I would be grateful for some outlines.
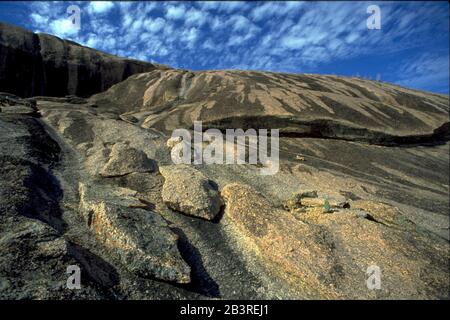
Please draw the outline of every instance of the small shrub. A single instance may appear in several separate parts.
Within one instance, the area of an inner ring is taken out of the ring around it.
[[[323,213],[330,213],[331,211],[331,207],[329,202],[327,198],[326,200],[325,198],[323,208]]]

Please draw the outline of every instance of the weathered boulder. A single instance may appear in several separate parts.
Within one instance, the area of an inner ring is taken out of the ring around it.
[[[178,236],[170,230],[169,226],[159,214],[142,209],[146,206],[133,196],[137,192],[124,188],[93,187],[80,182],[80,211],[90,229],[99,241],[117,255],[127,269],[141,277],[155,277],[159,279],[181,283],[190,283],[190,268],[181,257],[177,247]]]
[[[172,137],[167,140],[166,145],[169,149],[171,149],[180,142],[182,141],[181,137]]]
[[[107,177],[112,177],[121,176],[132,173],[141,172],[151,172],[155,170],[155,165],[153,161],[147,157],[147,156],[143,151],[130,147],[125,144],[121,143],[116,143],[112,148],[109,160],[100,172],[100,175]]]
[[[330,207],[325,211],[331,211],[331,208],[350,208],[350,204],[344,196],[340,195],[330,195],[322,193],[318,194],[317,190],[302,190],[304,191],[293,193],[292,197],[286,201],[283,205],[284,209],[294,212],[300,212],[304,211],[308,207]]]
[[[165,180],[162,191],[162,198],[168,207],[177,211],[193,216],[203,218],[209,220],[213,220],[219,212],[222,205],[222,201],[218,192],[212,183],[205,175],[191,166],[187,165],[171,165],[169,166],[160,167],[160,173],[164,176]]]

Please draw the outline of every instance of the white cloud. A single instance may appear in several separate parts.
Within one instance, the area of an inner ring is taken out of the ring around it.
[[[402,62],[395,72],[398,76],[394,81],[397,84],[408,87],[427,89],[429,90],[433,88],[441,92],[448,92],[449,84],[449,57],[448,52],[443,54],[424,54],[412,57],[412,58]]]
[[[297,49],[295,50],[301,49],[304,47],[307,42],[307,39],[299,37],[290,36],[286,36],[281,39],[281,45],[286,48],[289,49]]]
[[[88,12],[92,14],[93,13],[106,13],[111,10],[114,6],[114,3],[109,1],[91,1],[88,6]]]
[[[39,24],[37,25],[46,24],[48,21],[48,17],[43,16],[36,13],[32,13],[30,16],[34,23]]]
[[[77,34],[78,33],[78,29],[69,19],[65,18],[60,18],[62,19],[53,20],[49,25],[51,32],[52,33],[61,37]]]
[[[250,36],[232,35],[227,43],[228,46],[236,46],[241,45],[245,42],[250,39]]]
[[[224,21],[220,18],[216,16],[209,20],[209,22],[210,26],[213,31],[217,31],[226,27],[226,25]]]
[[[207,13],[193,8],[190,8],[186,13],[186,15],[185,24],[189,26],[193,25],[200,26],[204,24],[207,21],[208,15]]]
[[[328,48],[333,51],[337,50],[338,48],[342,43],[340,40],[336,39],[332,39],[328,44]]]
[[[102,48],[108,50],[114,50],[116,46],[116,39],[114,37],[110,36],[106,37],[108,38],[105,38],[102,44]]]
[[[353,32],[349,34],[345,39],[346,42],[350,44],[357,40],[360,36],[359,33],[355,32]]]
[[[193,48],[194,45],[198,38],[199,33],[197,28],[193,27],[192,28],[184,30],[181,34],[181,40],[187,43],[188,48]]]
[[[94,34],[91,34],[88,38],[86,42],[82,43],[86,46],[92,48],[98,48],[99,43],[100,41],[98,36]]]
[[[304,3],[297,1],[288,1],[286,2],[267,2],[261,5],[254,7],[251,12],[250,15],[253,21],[258,21],[270,20],[274,16],[281,17],[279,16],[288,17],[286,16],[297,14],[299,9],[303,7]]]
[[[239,10],[241,11],[247,8],[248,6],[246,2],[242,1],[203,1],[205,2],[200,2],[198,3],[202,9],[207,10],[217,10],[215,11],[230,13],[230,12]]]
[[[217,48],[217,47],[210,38],[203,42],[205,43],[203,43],[202,48],[209,50],[216,50]]]
[[[249,29],[252,27],[252,23],[245,17],[241,15],[232,15],[227,22],[228,25],[231,25],[234,31],[240,31],[240,30],[244,31]]]
[[[185,14],[185,7],[181,5],[179,6],[169,5],[171,6],[168,6],[166,14],[166,18],[169,19],[177,20],[182,19]]]
[[[266,18],[270,18],[273,14],[274,15],[278,6],[277,4],[271,2],[267,2],[260,6],[256,6],[251,12],[251,16],[253,20],[258,21],[262,20]]]
[[[134,19],[133,20],[133,16],[129,13],[125,13],[123,16],[123,21],[122,23],[125,28],[129,27],[132,23]]]
[[[137,19],[135,19],[133,23],[131,25],[129,29],[129,32],[133,34],[137,34],[141,32],[140,31],[143,25],[143,20]]]
[[[145,29],[152,33],[156,33],[160,31],[164,28],[166,22],[163,18],[159,17],[155,18],[157,19],[151,19],[151,18],[144,21],[144,25],[143,23]]]

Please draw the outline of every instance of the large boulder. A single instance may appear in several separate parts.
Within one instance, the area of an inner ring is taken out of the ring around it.
[[[145,205],[133,197],[137,192],[124,188],[97,187],[81,183],[79,188],[80,194],[80,210],[88,226],[96,238],[114,254],[118,257],[128,270],[142,277],[155,277],[159,279],[181,283],[190,283],[190,269],[181,256],[177,248],[178,236],[172,232],[167,223],[159,214],[143,209]]]
[[[203,218],[209,220],[213,220],[219,212],[222,205],[222,201],[218,192],[211,181],[202,173],[191,166],[187,165],[171,165],[169,166],[160,167],[160,173],[164,176],[165,180],[162,191],[162,198],[168,207],[177,211],[193,216]]]

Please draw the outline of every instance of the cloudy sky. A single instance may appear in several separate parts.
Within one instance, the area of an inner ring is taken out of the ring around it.
[[[175,67],[195,70],[212,69],[246,69],[306,73],[334,74],[351,76],[356,75],[374,79],[379,75],[382,80],[410,87],[441,93],[449,93],[449,6],[447,2],[234,2],[92,2],[0,2],[0,21],[15,24],[37,32],[50,33],[112,54],[166,64]],[[381,29],[367,29],[367,19],[372,15],[366,11],[369,5],[378,5],[381,11]],[[80,7],[80,29],[75,28],[66,10],[71,4]]]

